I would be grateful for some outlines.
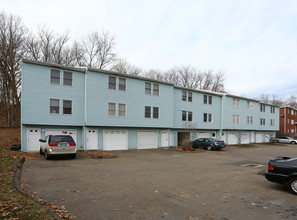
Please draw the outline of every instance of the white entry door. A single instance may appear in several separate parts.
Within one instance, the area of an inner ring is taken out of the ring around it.
[[[98,129],[87,129],[87,150],[97,150],[98,148]]]
[[[161,134],[161,146],[164,147],[168,147],[169,146],[168,143],[169,138],[168,140],[168,138],[169,134],[168,136],[168,131],[162,131]]]
[[[39,140],[40,138],[40,129],[34,128],[28,128],[27,131],[27,150],[28,152],[32,152],[36,151],[35,152],[40,150],[40,144]]]
[[[155,131],[138,131],[137,136],[138,144],[137,149],[150,149],[157,148],[157,132]]]

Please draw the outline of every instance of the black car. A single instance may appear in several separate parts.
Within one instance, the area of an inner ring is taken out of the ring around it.
[[[224,141],[220,141],[212,138],[200,138],[191,142],[192,149],[193,148],[201,148],[209,150],[220,150],[225,147],[225,145]]]
[[[275,158],[270,158],[269,162],[268,163],[268,170],[265,174],[266,179],[269,181],[282,184],[286,184],[291,192],[296,195],[297,195],[297,158],[281,157],[277,157]]]

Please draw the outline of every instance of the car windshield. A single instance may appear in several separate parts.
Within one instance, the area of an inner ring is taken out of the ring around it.
[[[73,138],[70,136],[58,135],[54,135],[56,136],[51,136],[49,142],[52,143],[67,142],[74,142]]]

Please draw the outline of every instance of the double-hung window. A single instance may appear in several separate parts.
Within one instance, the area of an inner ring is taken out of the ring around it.
[[[108,103],[108,116],[116,116],[116,103]]]
[[[159,108],[157,107],[153,107],[153,118],[158,119],[159,117]]]
[[[59,99],[50,99],[50,113],[55,114],[59,114]]]
[[[71,116],[72,112],[72,101],[70,100],[63,100],[63,114],[70,114]]]
[[[126,104],[118,104],[118,116],[123,117],[127,116],[126,115]]]
[[[210,95],[204,95],[203,98],[203,103],[206,104],[212,105],[212,96]]]
[[[51,69],[50,78],[50,84],[60,85],[60,72],[59,70]]]
[[[188,111],[188,121],[192,121],[192,117],[193,113],[190,111]]]
[[[145,106],[145,118],[151,118],[151,106]]]
[[[116,90],[116,77],[110,76],[109,77],[109,89]]]
[[[145,83],[145,94],[151,95],[151,83]]]
[[[186,91],[182,91],[182,101],[186,101],[187,99],[187,92]]]
[[[187,111],[182,111],[182,121],[186,121],[187,119]]]
[[[117,88],[121,91],[126,91],[126,78],[119,78],[119,88]]]
[[[153,95],[158,96],[159,96],[159,85],[157,84],[153,84]]]
[[[213,118],[212,113],[203,113],[203,122],[210,122],[210,124],[213,120]]]
[[[73,73],[68,71],[64,71],[63,74],[63,85],[72,86],[72,81]]]

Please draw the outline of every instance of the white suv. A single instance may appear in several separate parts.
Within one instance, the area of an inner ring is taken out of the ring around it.
[[[76,156],[76,144],[72,137],[69,135],[49,135],[44,138],[46,139],[39,139],[40,143],[40,154],[44,154],[46,159],[50,159],[51,156],[58,155],[69,155],[73,158],[77,157]]]

